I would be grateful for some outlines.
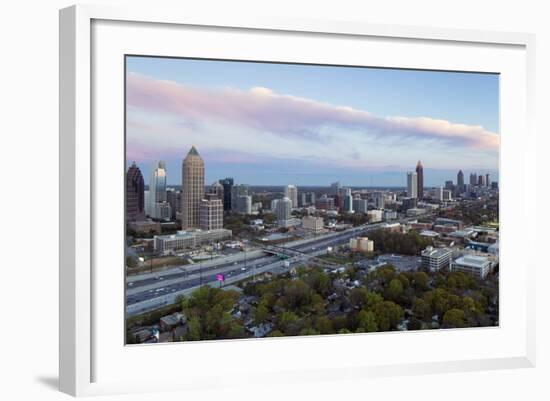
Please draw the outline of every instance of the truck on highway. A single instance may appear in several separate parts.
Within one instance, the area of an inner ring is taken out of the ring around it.
[[[283,267],[287,268],[290,267],[290,261],[286,260],[283,260]]]

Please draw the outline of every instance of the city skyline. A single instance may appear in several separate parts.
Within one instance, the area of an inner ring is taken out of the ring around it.
[[[338,180],[349,186],[406,186],[405,173],[414,169],[419,158],[424,163],[424,186],[435,186],[455,178],[458,170],[489,175],[498,182],[498,76],[491,75],[363,68],[335,67],[134,57],[128,57],[127,62],[127,168],[134,160],[142,171],[149,171],[154,160],[165,160],[168,186],[181,183],[181,158],[192,145],[199,147],[204,160],[209,166],[205,179],[207,184],[227,177],[252,185],[327,185]],[[445,94],[444,88],[453,94],[452,100]]]

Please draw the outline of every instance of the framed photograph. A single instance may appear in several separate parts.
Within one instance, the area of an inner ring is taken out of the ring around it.
[[[244,386],[234,373],[256,383],[352,378],[534,366],[535,361],[533,255],[528,235],[537,215],[528,188],[535,188],[534,135],[531,128],[534,79],[534,36],[526,34],[375,25],[365,23],[282,19],[233,20],[174,12],[75,5],[60,11],[60,390],[77,395]]]

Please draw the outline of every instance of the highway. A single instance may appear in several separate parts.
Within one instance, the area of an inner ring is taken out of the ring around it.
[[[216,274],[223,274],[225,278],[224,284],[226,285],[269,271],[275,274],[280,274],[286,272],[293,266],[304,262],[312,257],[326,253],[327,248],[347,243],[351,238],[362,235],[381,227],[383,223],[375,223],[346,230],[341,232],[325,234],[307,239],[298,240],[274,247],[267,246],[262,249],[266,252],[257,252],[261,248],[251,249],[249,253],[255,256],[234,261],[213,260],[209,266],[203,267],[194,265],[182,267],[163,272],[148,274],[143,279],[127,282],[126,295],[126,308],[127,316],[145,312],[174,302],[178,295],[186,295],[201,285],[220,285],[216,280]],[[285,268],[279,256],[268,253],[270,252],[283,253],[291,256],[288,260],[291,266]],[[398,221],[401,222],[409,221],[413,218],[408,218]]]

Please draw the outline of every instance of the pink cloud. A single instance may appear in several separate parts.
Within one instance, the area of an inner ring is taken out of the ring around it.
[[[458,124],[426,117],[380,117],[363,110],[328,104],[309,99],[275,93],[269,89],[256,87],[246,91],[231,89],[211,90],[186,86],[174,82],[158,80],[131,73],[127,77],[127,99],[128,105],[154,112],[170,113],[198,121],[212,121],[235,124],[266,131],[283,136],[295,135],[304,138],[318,139],[320,129],[324,127],[338,127],[364,131],[368,133],[408,140],[427,139],[484,150],[497,151],[499,146],[499,135],[476,125]]]

